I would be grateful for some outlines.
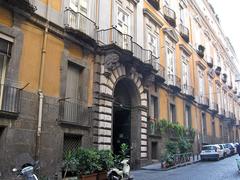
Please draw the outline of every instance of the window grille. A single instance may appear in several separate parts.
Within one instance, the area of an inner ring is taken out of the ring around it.
[[[77,149],[81,147],[82,136],[80,135],[65,134],[64,137],[63,152],[63,156],[70,151],[73,152],[77,150]]]

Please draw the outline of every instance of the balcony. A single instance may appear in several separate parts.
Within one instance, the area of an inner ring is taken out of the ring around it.
[[[13,8],[15,8],[15,7],[31,14],[33,14],[37,9],[37,7],[35,5],[35,0],[4,0],[4,2],[5,2],[7,6],[9,6]]]
[[[218,113],[221,118],[225,117],[225,110],[226,109],[220,108],[218,112]]]
[[[114,45],[123,50],[126,50],[132,52],[133,48],[132,47],[132,38],[130,35],[126,34],[124,34],[117,29],[118,28],[113,27],[111,28],[97,31],[97,40],[100,46],[110,45]],[[150,58],[151,54],[151,50],[149,53],[141,54],[141,59],[148,58]]]
[[[209,106],[209,98],[205,96],[198,96],[198,104],[204,108],[208,108]]]
[[[132,42],[132,49],[133,57],[137,58],[139,60],[144,63],[148,65],[152,65],[151,66],[157,73],[159,70],[159,58],[154,56],[152,52],[149,50],[143,48],[135,42]]]
[[[157,83],[162,84],[160,83],[164,83],[165,79],[165,69],[161,64],[157,63],[156,62],[156,67],[157,71],[156,76]]]
[[[234,94],[237,94],[237,87],[235,87],[233,91]]]
[[[64,100],[59,100],[59,117],[58,119],[59,123],[69,125],[75,125],[88,128],[90,127],[91,108],[87,107],[87,104],[84,104],[76,100],[72,100],[62,99]]]
[[[4,84],[0,86],[1,87],[0,92],[0,116],[5,117],[17,117],[20,112],[20,94],[21,90],[18,88],[17,88],[10,85]]]
[[[210,102],[209,110],[213,112],[214,114],[218,112],[219,111],[218,104],[214,102],[212,102],[211,104]]]
[[[218,77],[221,73],[221,67],[219,66],[217,66],[215,70],[215,73]]]
[[[163,9],[164,17],[167,22],[173,27],[175,28],[176,26],[176,14],[173,10],[166,6],[164,6]]]
[[[160,9],[159,4],[159,0],[146,0],[158,11]]]
[[[191,86],[189,86],[185,84],[183,85],[182,86],[182,90],[181,90],[183,94],[187,95],[185,96],[192,100],[194,99],[194,88]]]
[[[67,8],[64,12],[64,25],[67,32],[71,33],[77,37],[82,37],[80,38],[88,42],[92,42],[96,40],[96,29],[97,31],[96,23],[84,15],[79,12],[76,12],[69,8]]]
[[[226,83],[227,81],[227,74],[225,73],[223,73],[222,80],[223,83]]]
[[[185,40],[185,42],[189,43],[189,29],[182,24],[180,24],[179,27],[181,37]]]
[[[213,58],[209,57],[207,63],[207,64],[209,68],[213,68]]]
[[[198,45],[197,53],[199,56],[199,57],[203,58],[204,56],[205,47],[202,45]]]
[[[181,79],[177,76],[172,74],[168,74],[168,84],[171,89],[175,92],[180,92],[181,90]]]

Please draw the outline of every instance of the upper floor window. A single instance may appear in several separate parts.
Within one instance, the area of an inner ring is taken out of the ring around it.
[[[220,112],[221,112],[222,107],[221,103],[222,105],[222,101],[221,97],[222,99],[221,91],[220,87],[217,85],[216,91],[217,97],[217,101]]]
[[[159,57],[159,25],[152,21],[152,19],[148,16],[147,15],[145,19],[146,25],[146,30],[147,28],[146,35],[146,49],[150,50],[154,56]]]
[[[185,24],[184,10],[184,7],[180,4],[179,4],[180,18],[180,22],[181,24]]]
[[[125,34],[129,34],[130,28],[130,22],[128,13],[126,12],[119,6],[118,8],[117,17],[117,29],[123,33]]]
[[[188,58],[183,52],[182,55],[182,82],[184,86],[189,86],[190,82],[190,70],[189,65]]]
[[[80,12],[84,14],[85,15],[87,15],[88,11],[88,1],[86,0],[70,0],[70,8],[76,12]]]
[[[155,120],[159,119],[158,118],[158,98],[154,96],[151,95],[151,100],[150,113],[150,117]]]
[[[199,68],[198,74],[199,80],[199,95],[202,96],[206,93],[203,92],[205,91],[204,80],[204,74],[203,70]]]
[[[176,117],[176,105],[171,103],[170,103],[170,121],[174,123],[176,123],[177,122]]]
[[[173,75],[175,75],[175,44],[166,37],[166,57],[167,69],[167,73]]]
[[[191,120],[191,107],[188,105],[186,105],[185,108],[185,122],[186,128],[187,128],[191,127],[191,123],[192,125]]]
[[[208,82],[209,90],[209,96],[210,106],[213,107],[213,94],[212,81],[213,80],[209,79],[209,84]]]
[[[148,39],[147,37],[148,43],[148,49],[152,51],[153,55],[157,56],[158,58],[157,43],[157,37],[153,34],[150,32],[148,32]]]

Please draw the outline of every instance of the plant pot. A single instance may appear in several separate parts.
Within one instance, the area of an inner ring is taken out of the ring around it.
[[[97,176],[97,180],[107,180],[107,172],[105,171],[101,171],[103,172],[98,172]]]
[[[86,175],[82,175],[80,176],[80,180],[97,180],[97,173],[92,173],[94,174]]]

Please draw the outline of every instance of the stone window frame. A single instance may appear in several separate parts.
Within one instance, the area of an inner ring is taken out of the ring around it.
[[[186,102],[184,104],[184,113],[183,117],[184,119],[184,123],[187,128],[192,127],[193,123],[192,122],[193,118],[192,120],[192,108],[190,103]],[[190,115],[188,123],[188,126],[186,126],[186,107],[188,106],[190,111]],[[190,126],[189,124],[190,121]]]
[[[10,79],[12,81],[9,83],[13,83],[16,87],[17,86],[21,85],[17,83],[20,81],[18,79],[20,63],[22,52],[23,44],[23,40],[24,36],[22,31],[20,29],[13,27],[7,27],[0,24],[0,33],[1,33],[12,38],[13,38],[14,41],[12,45],[11,58],[9,59],[8,66],[6,74],[6,79]],[[5,39],[8,41],[8,39],[4,38]]]
[[[81,95],[81,102],[86,103],[87,103],[88,91],[87,87],[89,86],[85,85],[88,83],[89,77],[89,68],[84,58],[82,61],[78,58],[73,57],[69,55],[69,52],[65,50],[63,53],[63,54],[60,71],[60,97],[64,99],[65,97],[66,99],[66,93],[67,77],[68,63],[70,62],[80,67],[78,68],[82,68],[82,73],[81,73],[83,77],[82,76],[83,81],[81,91],[80,89]]]

